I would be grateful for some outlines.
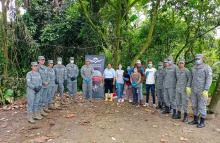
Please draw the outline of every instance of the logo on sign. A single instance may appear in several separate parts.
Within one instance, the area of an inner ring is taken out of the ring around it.
[[[98,63],[102,61],[102,59],[97,59],[99,58],[95,57],[90,61],[93,63]]]

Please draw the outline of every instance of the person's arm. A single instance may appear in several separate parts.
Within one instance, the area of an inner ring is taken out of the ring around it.
[[[79,73],[79,69],[77,65],[76,66],[76,79],[78,77]]]
[[[114,69],[112,69],[113,79],[113,86],[115,84],[116,78],[116,73]]]
[[[186,72],[187,80],[187,87],[191,87],[191,73],[187,68]]]
[[[84,80],[86,78],[84,74],[84,67],[82,67],[81,70],[81,76]]]
[[[132,84],[132,79],[133,75],[132,73],[130,76],[130,81]]]
[[[138,79],[137,83],[139,84],[141,81],[141,75],[142,74],[138,73]]]
[[[204,90],[208,91],[211,85],[212,81],[212,71],[211,67],[207,65],[206,69],[205,70],[206,74],[205,72],[205,83]]]
[[[67,80],[67,70],[65,66],[64,67],[64,80]]]
[[[27,73],[26,78],[27,85],[30,89],[34,89],[36,87],[32,84],[31,79],[32,81],[31,74],[31,73]]]

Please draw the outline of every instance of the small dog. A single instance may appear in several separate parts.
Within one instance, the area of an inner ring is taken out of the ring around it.
[[[113,93],[106,93],[105,96],[105,101],[109,101],[112,102],[113,100]]]

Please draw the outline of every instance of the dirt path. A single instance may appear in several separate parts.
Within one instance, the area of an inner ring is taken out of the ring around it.
[[[151,108],[143,108],[145,107],[138,108],[128,103],[126,103],[121,106],[117,106],[117,104],[113,102],[106,102],[99,100],[101,101],[94,101],[93,103],[80,101],[77,103],[71,103],[67,105],[61,110],[54,111],[47,117],[33,125],[26,122],[26,113],[24,109],[22,110],[0,111],[0,143],[4,143],[8,142],[13,143],[45,142],[58,143],[158,143],[162,142],[166,143],[181,143],[185,142],[190,143],[220,143],[220,126],[219,117],[207,121],[206,128],[198,129],[194,126],[187,125],[179,120],[174,120],[170,118],[170,115],[161,115],[158,111]]]

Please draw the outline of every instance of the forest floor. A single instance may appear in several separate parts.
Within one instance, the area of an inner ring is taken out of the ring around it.
[[[84,100],[79,94],[77,97],[77,103],[71,103],[67,97],[66,101],[66,105],[62,107],[62,110],[55,110],[42,120],[36,122],[36,124],[29,124],[26,119],[26,109],[22,106],[14,104],[10,109],[0,109],[0,143],[32,143],[37,142],[60,143],[186,143],[220,143],[220,117],[218,116],[212,119],[207,120],[206,127],[201,129],[184,123],[179,120],[175,120],[171,119],[171,115],[162,115],[159,110],[157,110],[151,107],[136,107],[127,102],[118,106],[116,102],[106,102],[102,100],[96,100],[92,102]]]

